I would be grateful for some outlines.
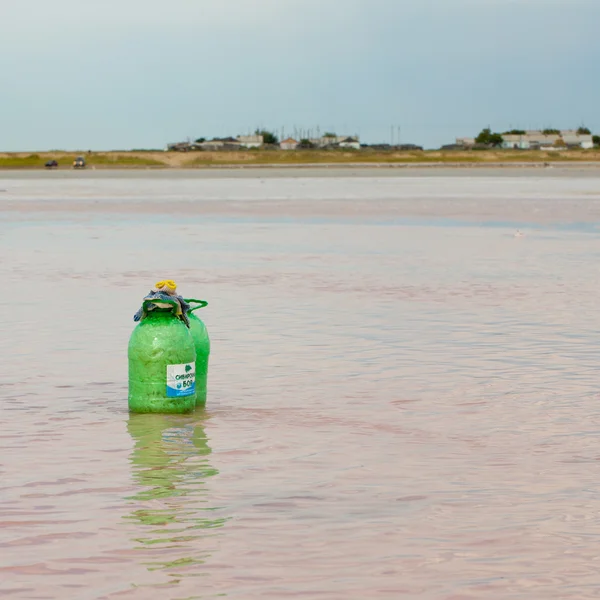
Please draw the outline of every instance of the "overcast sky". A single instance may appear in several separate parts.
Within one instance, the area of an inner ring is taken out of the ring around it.
[[[262,126],[293,133],[293,126],[358,134],[367,142],[390,141],[390,127],[401,127],[401,141],[434,147],[477,132],[488,124],[494,129],[587,126],[600,133],[600,35],[600,0],[0,0],[0,150],[162,148],[168,142],[189,138],[233,135]]]

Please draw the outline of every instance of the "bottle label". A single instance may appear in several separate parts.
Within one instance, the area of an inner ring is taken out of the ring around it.
[[[193,395],[195,392],[195,363],[184,363],[186,364],[167,365],[167,397],[180,397]]]

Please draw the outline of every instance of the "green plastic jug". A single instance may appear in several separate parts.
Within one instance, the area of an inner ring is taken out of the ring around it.
[[[188,316],[190,327],[190,332],[194,342],[196,354],[196,396],[197,394],[196,406],[201,407],[205,406],[207,397],[207,384],[208,366],[210,351],[210,340],[206,326],[200,318],[196,316],[195,311],[208,305],[208,303],[201,300],[185,299],[191,305],[198,304],[189,311]]]
[[[133,330],[128,347],[129,373],[129,391],[128,402],[130,411],[138,413],[186,413],[194,410],[196,403],[196,350],[190,330],[170,308],[150,310]]]

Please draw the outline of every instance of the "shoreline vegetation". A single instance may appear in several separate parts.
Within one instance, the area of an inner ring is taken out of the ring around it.
[[[77,156],[83,156],[87,162],[86,170],[103,169],[181,169],[267,167],[305,167],[334,166],[338,167],[381,166],[385,167],[420,166],[454,166],[459,167],[492,166],[546,166],[550,164],[584,164],[594,167],[600,167],[600,148],[586,150],[572,149],[557,151],[535,150],[530,151],[502,149],[474,150],[377,151],[365,150],[245,150],[227,151],[169,152],[154,150],[112,151],[102,152],[38,152],[0,153],[0,169],[57,170],[44,167],[47,161],[54,160],[58,161],[58,170],[72,170],[72,164]]]

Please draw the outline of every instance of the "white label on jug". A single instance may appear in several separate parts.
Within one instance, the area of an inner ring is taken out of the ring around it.
[[[195,363],[185,363],[187,364],[167,365],[167,397],[181,397],[195,394]]]

